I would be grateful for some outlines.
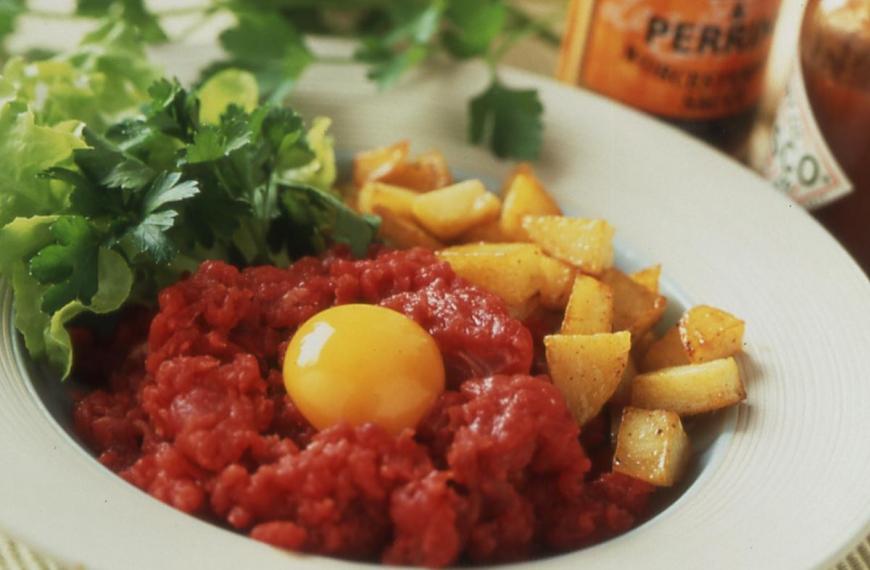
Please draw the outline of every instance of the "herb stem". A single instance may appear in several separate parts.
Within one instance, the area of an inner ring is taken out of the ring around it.
[[[153,11],[154,16],[159,18],[166,17],[175,17],[202,14],[210,14],[225,6],[223,2],[216,2],[205,5],[190,6],[175,8],[169,8],[161,10],[157,10]]]
[[[525,11],[511,4],[506,4],[506,8],[511,17],[513,17],[519,26],[531,29],[536,36],[553,47],[559,47],[561,44],[561,37],[551,27],[546,21],[540,20],[533,17]]]

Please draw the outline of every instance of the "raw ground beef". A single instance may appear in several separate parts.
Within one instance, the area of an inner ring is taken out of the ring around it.
[[[596,542],[631,528],[643,516],[651,486],[608,471],[607,421],[590,422],[581,437],[560,393],[546,377],[531,375],[535,344],[528,328],[510,316],[500,300],[459,278],[429,251],[376,251],[366,260],[353,260],[341,249],[320,258],[304,258],[287,269],[256,267],[241,271],[217,260],[204,263],[194,275],[160,292],[159,310],[146,330],[150,315],[140,310],[127,314],[111,342],[102,341],[84,329],[74,331],[80,373],[100,386],[75,403],[75,426],[81,437],[99,456],[100,461],[132,483],[174,507],[280,547],[347,558],[429,566],[521,560]],[[317,432],[303,419],[286,393],[280,371],[282,355],[294,330],[312,315],[333,305],[354,302],[375,303],[402,312],[422,325],[435,339],[444,357],[449,386],[418,429],[393,436],[375,425],[339,425]]]

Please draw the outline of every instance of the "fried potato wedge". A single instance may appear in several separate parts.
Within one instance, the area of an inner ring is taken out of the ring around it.
[[[732,356],[742,350],[742,342],[745,326],[743,321],[720,309],[705,305],[699,305],[688,310],[676,325],[668,330],[664,336],[653,343],[645,353],[641,362],[641,369],[646,372],[668,367],[679,366],[692,363],[701,363]]]
[[[583,219],[560,216],[525,216],[522,221],[522,226],[531,241],[539,245],[547,254],[579,268],[583,273],[597,275],[613,265],[613,251],[612,240],[614,232],[613,227],[604,220]]]
[[[378,179],[383,182],[421,192],[427,192],[451,185],[453,181],[446,159],[441,152],[432,150],[418,155],[415,159],[399,163]]]
[[[666,309],[666,298],[650,291],[619,270],[612,268],[605,271],[600,277],[601,281],[609,286],[612,290],[614,307],[613,330],[629,330],[634,338],[640,338],[656,324]]]
[[[633,379],[631,393],[631,405],[639,408],[669,410],[684,416],[712,411],[738,403],[746,398],[746,392],[740,376],[738,367],[733,357],[729,357],[704,363],[673,367],[638,375]]]
[[[456,246],[443,249],[437,253],[438,257],[450,264],[455,273],[475,284],[501,297],[516,316],[527,311],[531,303],[540,293],[542,282],[541,260],[544,256],[540,249],[532,244],[514,243],[504,244],[487,243]]]
[[[731,356],[741,351],[745,327],[745,323],[731,314],[718,308],[705,305],[699,305],[692,308],[684,314],[679,323],[680,337],[689,361],[693,363],[700,363]]]
[[[418,194],[413,191],[381,182],[367,182],[357,194],[357,209],[363,213],[375,213],[375,210],[386,211],[395,216],[406,218],[412,218],[412,208],[414,201]]]
[[[497,219],[486,223],[478,225],[471,228],[458,237],[456,241],[462,244],[485,242],[496,243],[507,243],[513,241],[502,231],[500,221]]]
[[[584,275],[578,275],[574,280],[560,330],[561,334],[584,334],[607,333],[612,332],[614,310],[612,293],[609,286],[592,277]]]
[[[556,259],[543,255],[540,260],[542,276],[542,282],[540,288],[541,304],[546,308],[556,310],[564,309],[568,301],[576,274],[574,268]],[[610,332],[609,330],[599,332]]]
[[[631,396],[631,389],[634,378],[638,375],[638,371],[632,356],[629,356],[626,367],[621,377],[620,381],[609,402],[611,409],[617,408],[621,408],[630,404]]]
[[[357,153],[353,160],[353,172],[352,177],[354,185],[358,188],[362,188],[367,182],[376,181],[386,176],[399,165],[405,162],[408,156],[410,145],[408,140],[403,140],[388,146],[369,150]]]
[[[474,226],[494,220],[498,217],[501,205],[499,199],[493,194],[488,192],[480,180],[467,180],[447,187],[418,195],[413,202],[412,209],[414,217],[422,227],[441,240],[451,240]]]
[[[645,352],[641,360],[641,370],[645,372],[657,370],[664,368],[676,366],[682,366],[690,363],[684,346],[682,342],[678,325],[674,325],[659,339],[653,342]]]
[[[527,241],[528,237],[522,226],[523,218],[529,215],[558,215],[562,213],[558,205],[545,189],[534,173],[532,167],[527,164],[522,164],[517,167],[508,180],[503,191],[503,205],[500,218],[501,229],[505,236],[514,241]]]
[[[656,264],[633,273],[629,275],[633,280],[655,294],[659,294],[659,283],[661,271],[661,264]]]
[[[587,335],[568,335],[558,334],[546,336],[544,342],[548,367],[554,384],[561,390],[574,417],[580,425],[597,415],[616,390],[627,364],[630,348],[630,335],[625,332]]]
[[[381,217],[381,223],[379,229],[379,235],[387,244],[397,248],[404,249],[415,247],[421,247],[433,250],[439,250],[444,247],[444,244],[417,225],[414,220],[402,217],[380,206],[374,206],[374,213]]]
[[[688,438],[683,428],[679,415],[671,411],[659,410],[648,410],[626,407],[623,411],[617,437],[613,461],[613,470],[650,483],[657,486],[671,486],[678,481],[690,458],[691,450]]]

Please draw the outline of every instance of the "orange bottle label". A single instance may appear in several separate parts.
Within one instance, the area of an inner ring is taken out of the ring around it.
[[[705,119],[731,116],[751,108],[759,99],[762,88],[763,74],[780,0],[573,0],[569,13],[568,28],[563,42],[558,77],[564,81],[581,85],[633,106],[663,117],[689,119]]]

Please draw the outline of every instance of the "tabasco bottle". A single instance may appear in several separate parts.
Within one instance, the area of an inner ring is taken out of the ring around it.
[[[806,7],[791,77],[779,108],[773,130],[771,152],[764,170],[775,186],[812,211],[819,221],[846,246],[866,272],[870,272],[870,0],[810,0]]]
[[[762,89],[764,72],[780,0],[571,0],[557,74],[562,81],[583,86],[648,112],[677,126],[732,154],[739,154],[751,129]]]

